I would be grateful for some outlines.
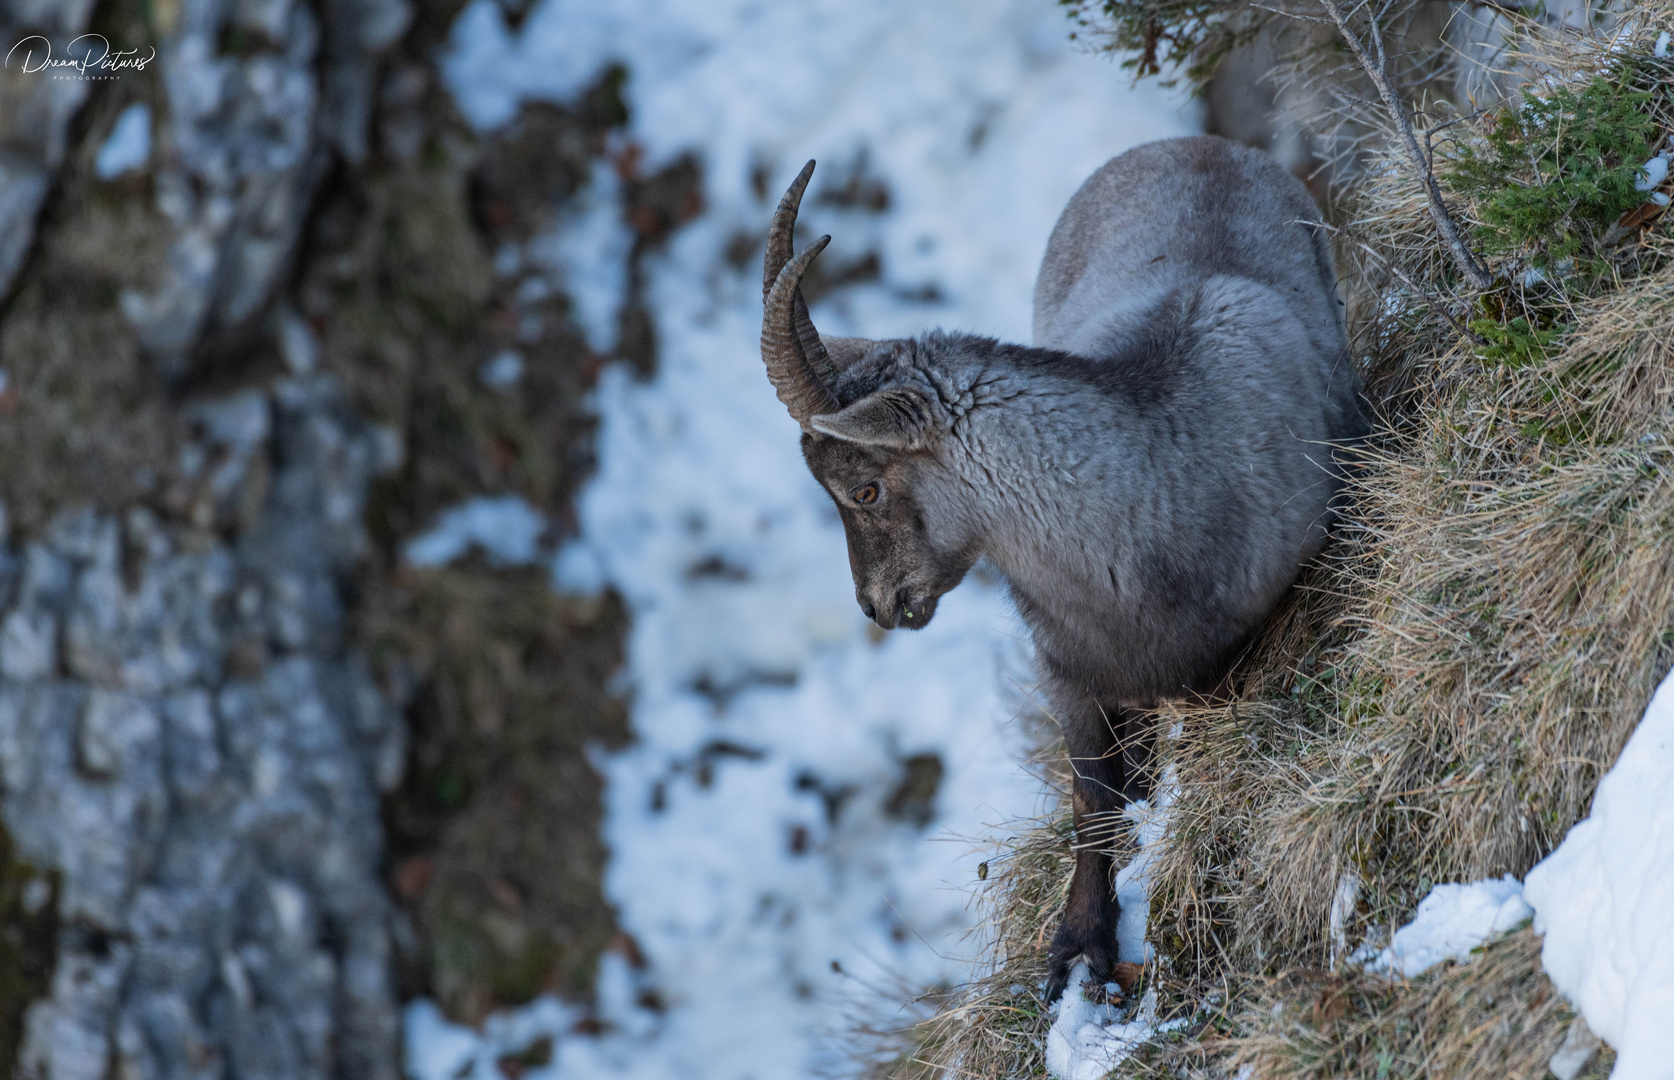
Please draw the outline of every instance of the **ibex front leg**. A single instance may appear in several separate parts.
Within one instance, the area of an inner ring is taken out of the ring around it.
[[[1075,864],[1063,917],[1051,945],[1046,1002],[1056,1001],[1066,987],[1074,960],[1085,957],[1092,982],[1111,982],[1119,958],[1117,936],[1119,908],[1114,889],[1115,866],[1112,854],[1121,824],[1120,811],[1131,801],[1149,797],[1149,739],[1133,710],[1102,707],[1089,697],[1068,708],[1058,706],[1074,774],[1072,797],[1075,838]]]

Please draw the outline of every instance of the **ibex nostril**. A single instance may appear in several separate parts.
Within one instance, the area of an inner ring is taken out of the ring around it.
[[[863,612],[867,618],[875,620],[876,616],[876,607],[870,602],[866,602],[862,604]]]

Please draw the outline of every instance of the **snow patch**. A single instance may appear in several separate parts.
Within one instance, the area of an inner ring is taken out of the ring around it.
[[[572,540],[560,548],[553,561],[552,571],[553,589],[560,594],[588,597],[601,593],[608,583],[602,560],[586,541]]]
[[[1666,152],[1653,157],[1641,166],[1635,181],[1635,189],[1642,192],[1647,192],[1658,187],[1666,180],[1669,170],[1669,160]]]
[[[1562,1044],[1549,1060],[1548,1067],[1558,1080],[1572,1080],[1597,1054],[1601,1046],[1601,1041],[1590,1029],[1583,1018],[1577,1017],[1571,1021]]]
[[[1366,969],[1411,979],[1444,959],[1468,959],[1471,951],[1529,918],[1534,913],[1523,897],[1523,886],[1513,875],[1466,884],[1453,883],[1436,885],[1420,903],[1413,920],[1396,931],[1389,946],[1374,955],[1364,948],[1354,958],[1365,962]]]
[[[563,212],[551,228],[527,244],[527,260],[548,271],[573,304],[573,315],[591,350],[606,356],[615,348],[620,313],[628,292],[628,259],[634,236],[622,216],[620,180],[609,161],[595,162],[590,181]]]
[[[1541,962],[1554,983],[1581,1012],[1589,1028],[1618,1050],[1612,1080],[1645,1080],[1668,1077],[1674,1053],[1674,953],[1674,939],[1667,930],[1674,921],[1674,727],[1674,676],[1673,672],[1661,684],[1616,763],[1601,780],[1590,815],[1572,828],[1561,846],[1527,874],[1526,897],[1535,910],[1535,929],[1545,935]]]
[[[503,1059],[522,1059],[543,1042],[552,1049],[554,1058],[564,1051],[553,1033],[569,1031],[583,1017],[579,1009],[545,994],[524,1007],[487,1017],[480,1031],[448,1021],[432,1001],[419,998],[406,1010],[404,1030],[404,1058],[407,1075],[414,1080],[501,1080],[512,1073],[500,1064]],[[528,1065],[523,1067],[535,1076],[539,1065]]]
[[[313,331],[299,313],[287,306],[281,309],[278,321],[280,354],[290,372],[298,378],[311,374],[317,365],[319,345]]]
[[[488,388],[503,392],[513,389],[522,380],[525,364],[522,355],[514,349],[503,349],[497,353],[479,369],[478,376],[480,382]]]
[[[95,159],[95,173],[101,179],[110,180],[144,166],[148,162],[151,151],[151,114],[149,106],[143,103],[133,103],[119,114],[110,134],[101,145]]]
[[[527,565],[536,561],[539,541],[547,526],[546,520],[519,495],[496,496],[477,496],[443,513],[433,528],[408,542],[404,552],[407,562],[420,567],[434,567],[447,564],[465,555],[473,546],[481,549],[493,564],[506,566]]]
[[[1358,902],[1363,882],[1358,873],[1351,870],[1340,875],[1329,911],[1328,926],[1330,949],[1331,967],[1334,972],[1348,954],[1347,926]]]
[[[404,1058],[407,1075],[414,1080],[455,1080],[468,1069],[478,1049],[479,1041],[477,1033],[470,1028],[449,1022],[434,1003],[426,999],[419,999],[409,1006],[404,1015]]]
[[[1086,962],[1077,962],[1060,1004],[1058,1017],[1047,1035],[1046,1062],[1049,1073],[1060,1080],[1101,1080],[1143,1043],[1157,1034],[1182,1026],[1185,1020],[1161,1022],[1157,1019],[1155,990],[1147,990],[1133,1010],[1131,1018],[1124,1019],[1124,1011],[1110,1004],[1095,1004],[1085,1000],[1084,991],[1088,976]]]

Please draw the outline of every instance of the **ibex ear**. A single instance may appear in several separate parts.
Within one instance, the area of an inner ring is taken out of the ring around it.
[[[864,445],[900,450],[918,450],[929,442],[934,421],[928,400],[921,391],[909,388],[890,388],[868,395],[836,413],[817,415],[810,418],[810,427],[829,436]]]

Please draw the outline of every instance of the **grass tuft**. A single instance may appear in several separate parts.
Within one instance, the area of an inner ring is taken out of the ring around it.
[[[1577,90],[1564,86],[1525,91],[1520,104],[1490,114],[1481,141],[1461,143],[1452,178],[1454,187],[1477,204],[1482,222],[1475,235],[1488,254],[1524,254],[1540,270],[1553,270],[1559,261],[1585,255],[1597,260],[1598,241],[1618,217],[1646,200],[1634,184],[1660,133],[1652,108],[1656,94],[1636,89],[1634,66],[1626,66],[1592,77]]]

